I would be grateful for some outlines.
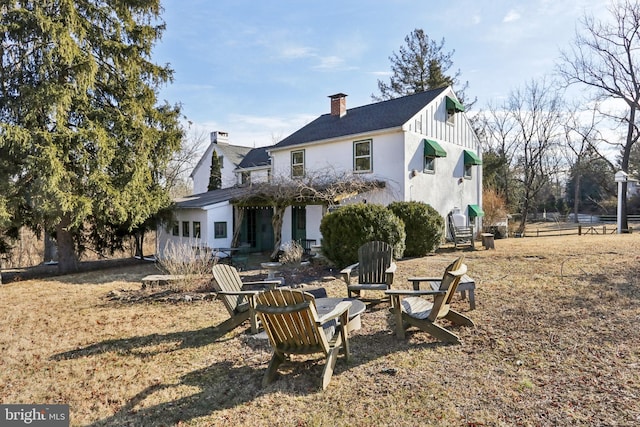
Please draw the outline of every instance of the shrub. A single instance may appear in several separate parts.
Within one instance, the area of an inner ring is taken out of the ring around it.
[[[279,262],[283,264],[298,264],[302,261],[303,255],[303,250],[302,246],[298,243],[294,241],[290,241],[282,245],[282,252],[279,258]]]
[[[394,258],[399,259],[403,257],[405,246],[405,230],[404,223],[388,209],[381,205],[360,203],[345,206],[323,217],[320,228],[323,237],[322,242],[322,249],[324,256],[338,266],[347,266],[358,261],[358,248],[366,242],[377,240],[389,243],[394,249]]]
[[[405,225],[406,237],[405,242],[406,246],[405,253],[406,256],[423,256],[436,250],[441,243],[444,231],[444,219],[435,209],[428,204],[422,202],[413,201],[409,202],[393,202],[387,208],[403,221]]]
[[[211,276],[211,270],[217,259],[212,256],[211,252],[203,248],[198,247],[194,240],[193,245],[179,243],[167,242],[161,258],[158,259],[159,268],[167,274],[175,276],[182,276],[182,280],[175,281],[172,285],[173,290],[180,291],[191,291],[202,287],[203,283],[209,283]]]

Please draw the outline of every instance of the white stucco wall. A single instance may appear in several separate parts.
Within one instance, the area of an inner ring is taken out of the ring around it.
[[[368,178],[382,180],[387,184],[384,190],[362,194],[343,200],[342,204],[358,203],[363,201],[385,205],[397,200],[408,201],[420,201],[430,204],[444,217],[456,206],[466,214],[469,203],[482,205],[482,166],[472,166],[471,179],[464,178],[464,150],[469,150],[481,157],[480,143],[464,113],[456,113],[453,121],[447,121],[446,96],[456,96],[451,92],[445,92],[404,124],[403,129],[394,129],[381,132],[335,139],[272,152],[273,177],[291,177],[291,151],[305,150],[305,169],[308,173],[353,171],[353,142],[368,139],[372,139],[372,172],[363,174]],[[437,141],[447,153],[446,157],[436,159],[436,170],[434,174],[424,173],[424,145],[422,141],[426,138]],[[319,234],[319,225],[322,214],[311,218],[307,212],[307,237],[312,238]],[[290,224],[290,215],[285,217],[285,229],[290,234],[286,224]]]
[[[228,202],[224,202],[202,209],[176,209],[175,214],[176,219],[179,225],[179,236],[172,236],[172,228],[161,227],[158,229],[157,246],[157,257],[163,258],[166,252],[172,253],[176,251],[172,248],[178,245],[188,248],[195,247],[207,247],[211,248],[224,247],[230,247],[233,235],[233,212],[232,207]],[[215,238],[214,222],[227,222],[227,236],[224,238]],[[196,239],[193,235],[193,221],[199,221],[201,228],[201,237]],[[184,221],[189,222],[190,236],[184,238],[182,224]]]
[[[402,194],[403,171],[402,166],[404,162],[403,137],[403,132],[399,129],[391,132],[374,133],[331,140],[318,144],[312,144],[300,146],[286,150],[272,151],[272,166],[274,179],[291,178],[291,151],[305,150],[305,171],[307,175],[340,174],[345,171],[353,173],[354,150],[353,145],[356,141],[371,139],[372,143],[372,172],[356,172],[367,179],[383,180],[387,183],[388,191],[394,195]]]
[[[223,157],[223,166],[221,170],[222,180],[222,188],[226,188],[234,186],[236,183],[235,165],[217,148],[217,144],[211,144],[203,155],[202,160],[192,173],[192,177],[194,185],[194,194],[200,194],[208,191],[208,187],[211,168],[211,158],[215,148],[218,155]]]

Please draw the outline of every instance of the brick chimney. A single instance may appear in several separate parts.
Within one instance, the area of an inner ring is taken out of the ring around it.
[[[228,139],[229,135],[228,132],[220,131],[215,131],[210,133],[210,139],[212,143],[221,144],[228,144]]]
[[[331,116],[343,117],[347,113],[346,104],[346,98],[347,94],[339,93],[334,95],[329,96],[331,100]]]

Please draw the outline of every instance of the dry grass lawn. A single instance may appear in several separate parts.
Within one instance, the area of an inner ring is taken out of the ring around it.
[[[153,271],[153,266],[139,266],[0,285],[0,403],[69,403],[72,425],[117,426],[191,425],[196,426],[280,425],[285,426],[566,426],[632,426],[640,424],[640,288],[640,232],[628,235],[596,235],[496,240],[496,250],[464,251],[470,275],[477,280],[477,309],[469,312],[469,303],[456,298],[455,306],[476,321],[476,328],[454,327],[464,344],[456,346],[442,344],[414,329],[403,342],[394,338],[392,317],[384,304],[363,314],[363,328],[351,333],[352,362],[339,358],[332,381],[326,391],[319,390],[322,358],[296,356],[282,368],[275,382],[262,389],[261,379],[271,354],[267,342],[248,336],[248,323],[223,336],[214,328],[228,317],[220,301],[204,300],[178,303],[113,301],[108,296],[112,290],[139,290],[141,277]],[[399,261],[395,287],[408,287],[407,276],[437,274],[460,253],[445,248],[433,256]],[[338,279],[322,283],[332,296],[346,296],[344,286]]]

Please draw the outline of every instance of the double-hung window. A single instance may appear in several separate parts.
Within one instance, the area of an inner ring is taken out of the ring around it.
[[[304,177],[305,173],[305,150],[300,150],[296,151],[291,151],[291,174],[292,178],[299,178]]]
[[[354,161],[353,160],[354,168],[354,172],[372,172],[372,140],[362,140],[360,141],[355,141],[353,145]]]
[[[214,222],[214,238],[226,238],[227,236],[227,222]]]

